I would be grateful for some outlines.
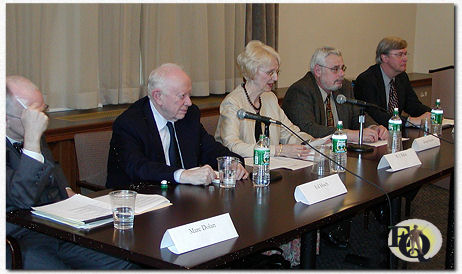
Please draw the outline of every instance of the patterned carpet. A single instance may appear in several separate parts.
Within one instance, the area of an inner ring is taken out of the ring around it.
[[[350,239],[350,246],[346,249],[341,249],[333,247],[324,241],[321,241],[320,255],[317,257],[316,268],[321,269],[386,269],[387,267],[387,247],[386,238],[389,232],[373,218],[373,214],[369,214],[368,230],[366,231],[363,226],[364,222],[364,217],[362,213],[353,218]],[[411,218],[423,219],[432,223],[439,229],[443,237],[443,244],[438,254],[429,261],[424,263],[405,263],[399,259],[398,268],[402,269],[425,270],[441,270],[445,269],[445,255],[447,227],[447,218],[449,194],[448,190],[431,184],[427,184],[420,189],[411,206]],[[357,265],[358,262],[364,266]],[[354,261],[354,264],[348,261]]]

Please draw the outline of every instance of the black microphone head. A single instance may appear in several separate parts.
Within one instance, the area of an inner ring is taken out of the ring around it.
[[[343,94],[339,94],[336,98],[336,102],[339,104],[344,104],[347,100],[346,98]]]
[[[246,115],[246,111],[243,109],[239,109],[237,112],[237,117],[240,119],[244,119]]]

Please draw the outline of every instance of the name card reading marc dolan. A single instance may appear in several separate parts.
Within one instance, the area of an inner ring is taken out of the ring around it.
[[[217,216],[169,229],[165,232],[161,242],[160,248],[167,248],[172,252],[176,254],[180,254],[231,239],[239,236],[228,213]]]

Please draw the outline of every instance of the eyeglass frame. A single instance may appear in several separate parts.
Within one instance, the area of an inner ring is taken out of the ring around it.
[[[341,70],[344,72],[346,71],[347,67],[347,66],[343,64],[340,68],[340,66],[328,67],[320,64],[316,64],[319,65],[321,67],[322,67],[326,68],[330,70],[334,73],[338,73],[340,69]]]
[[[267,72],[263,70],[260,70],[263,72],[271,78],[273,78],[275,74],[278,75],[279,75],[280,72],[279,67],[277,70],[273,70],[269,72]]]
[[[27,109],[28,107],[21,99],[15,96],[15,98],[20,104],[24,109]],[[47,105],[46,103],[45,106],[43,110],[42,109],[42,113],[43,111],[44,113],[48,111],[49,107],[48,103]],[[5,114],[7,115],[14,118],[21,119],[21,117],[7,113]]]
[[[400,58],[403,58],[404,56],[409,57],[411,54],[408,52],[401,52],[399,53],[389,53],[386,55],[392,55],[396,56]]]

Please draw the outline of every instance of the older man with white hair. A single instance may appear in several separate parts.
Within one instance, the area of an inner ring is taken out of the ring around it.
[[[192,85],[189,76],[177,64],[164,64],[151,72],[148,82],[148,96],[140,99],[132,105],[116,119],[113,125],[113,132],[108,162],[108,173],[106,186],[112,188],[127,188],[133,185],[157,184],[164,180],[173,183],[200,185],[209,185],[216,175],[213,169],[217,169],[217,157],[224,156],[232,156],[240,158],[241,163],[244,163],[242,157],[230,151],[222,145],[214,140],[213,136],[209,135],[200,123],[200,112],[198,107],[192,103],[190,97]],[[248,173],[240,163],[236,175],[237,180],[248,178]]]

